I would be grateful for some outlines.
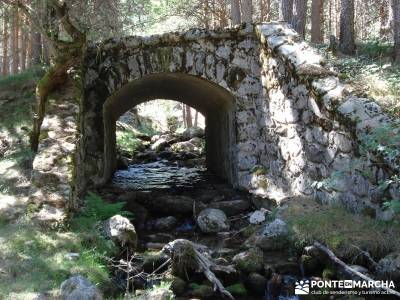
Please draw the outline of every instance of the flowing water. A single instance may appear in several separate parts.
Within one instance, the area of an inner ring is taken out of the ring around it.
[[[180,166],[176,163],[172,163],[166,160],[162,160],[160,161],[131,165],[125,170],[119,170],[116,172],[112,181],[113,186],[121,188],[121,189],[140,190],[168,189],[175,188],[192,188],[209,180],[215,179],[215,176],[207,172],[205,168],[201,167],[184,167]]]

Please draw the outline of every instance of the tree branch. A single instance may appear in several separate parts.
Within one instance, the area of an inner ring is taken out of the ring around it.
[[[48,0],[50,4],[55,10],[56,14],[60,21],[66,32],[70,35],[74,42],[84,42],[85,40],[85,34],[83,33],[71,22],[68,11],[68,7],[66,3],[60,4],[61,3],[57,0]]]
[[[357,276],[357,277],[369,282],[369,281],[373,281],[375,280],[355,270],[349,266],[337,257],[330,249],[318,242],[314,242],[314,246],[323,252],[328,256],[330,260],[342,268],[345,273],[349,275]],[[378,288],[380,289],[387,292],[391,295],[396,295],[394,296],[400,297],[400,293],[398,291],[388,288],[382,286],[382,287]]]

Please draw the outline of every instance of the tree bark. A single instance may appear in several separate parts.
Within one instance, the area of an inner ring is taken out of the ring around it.
[[[28,41],[29,35],[26,30],[22,30],[25,25],[25,20],[24,16],[21,15],[21,24],[20,43],[21,47],[20,52],[20,63],[21,69],[22,71],[26,70],[26,66],[27,66],[26,62],[28,47]]]
[[[241,23],[240,6],[239,0],[231,0],[231,12],[232,26],[237,25]]]
[[[186,115],[186,105],[182,103],[182,110],[183,126],[185,128],[187,128]]]
[[[270,21],[270,20],[271,0],[259,0],[260,6],[260,22],[266,22]]]
[[[194,127],[198,127],[198,112],[196,109],[195,114],[194,123]]]
[[[322,31],[323,17],[323,0],[312,0],[311,17],[311,42],[316,43],[323,43],[323,35]]]
[[[293,5],[293,9],[292,26],[299,34],[303,39],[305,36],[306,14],[307,14],[307,0],[294,0]]]
[[[12,34],[12,72],[13,74],[17,74],[19,69],[19,14],[18,7],[14,5],[13,13]]]
[[[188,128],[193,127],[192,117],[191,113],[191,109],[190,106],[186,105],[185,104],[186,110],[186,123]]]
[[[395,62],[400,63],[400,0],[392,0],[393,21],[394,35],[394,56]]]
[[[2,74],[3,76],[7,76],[9,73],[9,67],[8,52],[9,32],[8,26],[9,20],[7,12],[5,12],[3,19],[3,53],[2,70]]]
[[[279,19],[284,21],[288,23],[290,23],[292,22],[293,14],[293,0],[280,0],[279,5]]]
[[[354,18],[354,0],[341,0],[340,24],[340,41],[339,48],[342,53],[350,55],[354,53],[355,49],[355,41]]]
[[[242,19],[242,22],[247,23],[252,23],[252,13],[253,15],[252,6],[252,0],[241,0]]]

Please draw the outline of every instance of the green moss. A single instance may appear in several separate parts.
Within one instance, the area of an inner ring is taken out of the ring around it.
[[[335,276],[335,271],[333,269],[327,268],[323,270],[322,274],[322,278],[325,279],[333,279]]]
[[[117,131],[117,146],[119,150],[123,152],[132,153],[138,151],[143,145],[143,144],[142,140],[138,139],[136,133],[132,131]]]
[[[157,53],[159,61],[162,66],[163,70],[167,71],[167,72],[171,71],[169,69],[172,58],[172,48],[168,47],[161,47],[157,49]]]
[[[245,296],[247,295],[247,291],[243,284],[241,283],[236,283],[238,284],[231,285],[226,288],[233,296]]]
[[[259,175],[263,175],[267,174],[268,170],[266,167],[260,165],[256,165],[258,166],[253,167],[251,171],[251,173],[258,176]]]
[[[198,297],[201,299],[210,298],[214,293],[213,289],[211,286],[202,284],[203,285],[195,284],[197,283],[192,283],[191,282],[190,287],[192,290],[192,294],[194,297]]]

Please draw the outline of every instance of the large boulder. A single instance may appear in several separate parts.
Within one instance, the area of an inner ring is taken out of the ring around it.
[[[148,291],[142,296],[138,299],[143,300],[168,300],[173,299],[173,295],[172,291],[169,290],[164,288],[159,288],[152,290]]]
[[[191,127],[186,129],[185,128],[185,132],[184,130],[181,135],[184,140],[189,140],[193,138],[198,137],[199,138],[204,137],[204,129],[197,127]]]
[[[61,284],[61,293],[62,299],[67,300],[99,300],[103,299],[102,295],[98,288],[94,285],[88,280],[82,276],[78,275],[79,276],[74,276],[68,279]]]
[[[379,277],[387,279],[393,280],[398,283],[400,283],[400,252],[394,252],[381,259],[378,263],[377,269],[377,273]]]
[[[171,149],[176,152],[197,152],[201,150],[201,145],[197,145],[190,140],[188,141],[178,142],[171,145]]]
[[[265,292],[267,281],[267,279],[263,276],[257,273],[250,273],[247,280],[247,287],[252,291],[253,291],[258,294],[262,294]]]
[[[163,150],[170,145],[176,142],[177,142],[177,140],[176,136],[169,134],[164,134],[166,135],[162,135],[156,140],[151,144],[150,149],[154,151],[159,151]],[[153,142],[153,139],[152,140]]]
[[[278,218],[273,221],[261,227],[254,235],[250,237],[248,242],[252,245],[254,244],[262,249],[267,251],[274,250],[279,250],[283,249],[287,246],[288,240],[288,233],[289,233],[287,224],[281,219]]]
[[[239,253],[233,257],[233,262],[238,270],[248,273],[258,272],[262,270],[263,268],[264,257],[263,256],[263,251],[257,247],[253,247],[248,250],[240,253]]]
[[[104,222],[103,227],[103,232],[105,237],[110,239],[117,243],[118,245],[123,246],[129,246],[136,250],[137,242],[137,236],[135,228],[133,224],[126,218],[120,215],[115,215]]]
[[[209,208],[201,211],[197,219],[197,223],[199,226],[202,232],[207,233],[215,233],[229,230],[230,226],[227,217],[223,211],[218,209]]]

